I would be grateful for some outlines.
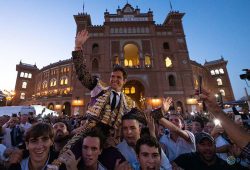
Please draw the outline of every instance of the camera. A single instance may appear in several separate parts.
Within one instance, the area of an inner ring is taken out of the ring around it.
[[[250,70],[248,69],[244,69],[241,71],[245,71],[246,73],[245,74],[241,74],[240,77],[242,80],[246,79],[250,81]]]

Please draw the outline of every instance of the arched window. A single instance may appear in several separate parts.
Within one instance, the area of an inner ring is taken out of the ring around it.
[[[225,92],[222,88],[220,91],[220,92],[222,96],[225,96]]]
[[[95,58],[92,62],[92,70],[94,71],[98,71],[99,67],[98,60]]]
[[[219,70],[217,68],[215,71],[216,76],[217,75],[219,74]]]
[[[98,53],[99,49],[99,45],[96,43],[95,42],[92,46],[92,53]]]
[[[126,87],[123,89],[123,93],[128,94],[135,94],[136,93],[136,89],[133,85],[130,89],[130,87]]]
[[[57,83],[55,78],[53,78],[52,80],[51,78],[50,85],[52,87],[56,86]]]
[[[140,65],[139,55],[139,51],[138,47],[134,44],[126,44],[124,47],[124,65],[127,67],[138,68]]]
[[[68,83],[68,78],[66,76],[64,83],[66,86]]]
[[[130,91],[129,87],[125,87],[123,91],[125,94],[129,94],[130,92]]]
[[[168,69],[168,67],[172,67],[172,62],[170,58],[168,57],[166,57],[165,60],[165,65]]]
[[[197,78],[194,78],[194,85],[195,89],[198,89],[199,84]]]
[[[25,93],[21,93],[20,95],[20,99],[25,99]]]
[[[25,89],[27,88],[27,82],[23,82],[22,84],[22,88]]]
[[[24,76],[26,78],[28,78],[28,73],[25,73]]]
[[[210,71],[211,75],[215,75],[215,71],[213,70]]]
[[[28,75],[28,78],[32,78],[32,74],[30,72]]]
[[[146,55],[145,58],[145,67],[150,67],[151,65],[151,60],[149,55]]]
[[[114,63],[116,65],[120,65],[119,57],[117,56],[115,56],[114,60],[115,58]]]
[[[133,66],[133,64],[132,60],[129,60],[128,62],[128,66],[131,67]]]
[[[37,85],[37,91],[40,91],[41,86],[41,82],[40,81]]]
[[[163,45],[163,49],[166,50],[170,49],[169,44],[168,42],[164,42]]]
[[[169,82],[169,86],[173,86],[171,87],[176,86],[175,77],[173,75],[169,75],[168,78]]]
[[[222,80],[223,79],[219,78],[217,79],[217,83],[219,86],[223,85]]]
[[[47,88],[48,84],[47,80],[46,82],[45,80],[42,84],[42,89],[43,89]]]
[[[131,94],[135,94],[136,90],[134,86],[132,86],[130,90]]]
[[[24,77],[24,72],[21,72],[20,75],[20,77]]]
[[[69,77],[66,76],[62,77],[60,81],[60,85],[67,85],[68,83],[68,78]]]
[[[224,71],[221,67],[219,70],[220,74],[224,74]]]
[[[132,67],[133,65],[133,64],[132,60],[128,60],[126,58],[124,61],[124,65],[127,67]]]
[[[124,61],[124,66],[128,66],[128,60],[126,58]]]

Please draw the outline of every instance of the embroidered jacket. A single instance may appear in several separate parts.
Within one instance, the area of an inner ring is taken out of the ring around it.
[[[77,158],[82,154],[77,153],[78,151],[74,149],[79,141],[84,137],[86,132],[97,125],[101,123],[118,129],[121,123],[122,115],[130,111],[134,106],[135,108],[135,103],[132,99],[125,95],[126,94],[121,93],[120,101],[117,108],[111,111],[110,100],[111,91],[111,87],[107,86],[100,80],[96,77],[92,76],[86,67],[86,60],[83,55],[82,51],[73,51],[72,54],[75,68],[78,78],[83,85],[91,91],[91,101],[88,106],[86,113],[88,120],[73,137],[69,142],[65,145],[60,154],[65,152],[67,149],[71,149]],[[51,164],[59,167],[62,163],[57,159]]]

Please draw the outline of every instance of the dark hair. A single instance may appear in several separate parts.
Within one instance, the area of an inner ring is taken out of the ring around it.
[[[96,127],[94,128],[93,128],[90,130],[86,132],[85,137],[89,137],[87,136],[91,137],[95,137],[99,138],[100,142],[100,148],[101,150],[104,146],[105,140],[106,139],[100,128]]]
[[[175,116],[179,118],[183,125],[184,125],[184,120],[182,116],[182,115],[176,113],[172,113],[168,115],[167,118],[169,119],[170,116]]]
[[[30,127],[26,133],[25,140],[27,142],[28,142],[30,138],[35,138],[35,139],[42,136],[47,136],[51,139],[53,139],[54,136],[52,126],[50,124],[44,123],[35,123],[37,124],[33,124],[31,128]]]
[[[122,121],[125,120],[137,120],[139,123],[138,116],[135,114],[132,113],[128,113],[122,116]]]
[[[142,145],[147,145],[151,147],[155,147],[157,148],[160,155],[161,157],[161,147],[158,141],[155,137],[151,136],[144,136],[142,137],[138,140],[137,140],[135,148],[136,154],[139,155],[140,151]]]
[[[132,108],[130,111],[123,115],[122,120],[122,121],[125,120],[136,120],[146,126],[147,124],[147,123],[145,119],[144,114],[142,111],[137,108]]]
[[[65,120],[57,120],[53,123],[53,127],[56,123],[60,123],[58,122],[65,124],[66,128],[69,133],[71,132],[70,126],[68,124]]]
[[[204,122],[202,118],[198,116],[197,116],[191,121],[200,123],[201,127],[204,128]]]
[[[118,71],[122,72],[124,80],[125,79],[127,79],[127,73],[123,67],[119,65],[114,65],[112,72],[117,72]]]

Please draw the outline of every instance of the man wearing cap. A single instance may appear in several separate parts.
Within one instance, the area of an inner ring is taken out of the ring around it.
[[[197,133],[195,137],[196,141],[196,152],[189,153],[183,154],[177,157],[174,161],[173,166],[176,167],[180,167],[186,170],[225,170],[232,169],[232,167],[227,164],[228,163],[219,158],[216,154],[216,148],[214,140],[209,134],[204,132],[199,132],[201,133]]]

